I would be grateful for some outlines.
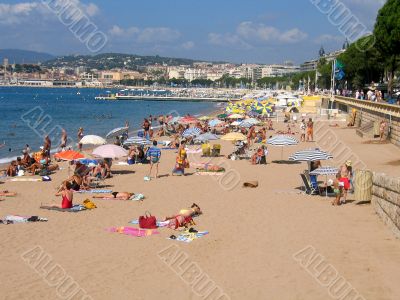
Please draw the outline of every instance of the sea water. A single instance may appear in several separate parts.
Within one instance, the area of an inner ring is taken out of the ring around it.
[[[111,129],[125,126],[125,121],[129,121],[131,129],[139,129],[145,117],[169,114],[176,116],[189,114],[194,115],[206,114],[215,110],[217,106],[215,103],[201,102],[154,101],[148,100],[94,100],[97,95],[104,94],[105,90],[96,89],[58,88],[4,87],[0,87],[0,163],[5,163],[20,155],[27,143],[32,151],[37,151],[43,143],[44,136],[48,134],[52,140],[52,148],[56,148],[60,143],[61,131],[63,127],[67,132],[69,139],[76,140],[79,127],[83,127],[85,135],[92,134],[104,137]]]

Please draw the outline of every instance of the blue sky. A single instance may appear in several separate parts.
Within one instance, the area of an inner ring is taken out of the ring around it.
[[[280,63],[288,59],[298,63],[315,57],[321,45],[328,51],[340,49],[346,38],[330,20],[326,14],[322,13],[313,3],[331,3],[331,0],[248,0],[244,1],[208,0],[196,1],[192,0],[148,1],[122,0],[40,0],[0,1],[0,48],[14,48],[41,51],[57,55],[70,54],[91,54],[88,49],[58,18],[57,13],[46,7],[45,2],[69,1],[72,7],[77,7],[108,39],[101,52],[112,52],[192,58],[196,59],[229,61],[239,63]],[[384,4],[385,0],[340,0],[341,4],[364,25],[366,29],[372,30],[378,9]]]

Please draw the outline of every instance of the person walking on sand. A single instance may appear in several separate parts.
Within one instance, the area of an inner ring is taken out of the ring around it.
[[[44,141],[43,150],[49,157],[50,155],[51,145],[51,141],[48,135],[46,135]]]
[[[156,171],[155,178],[158,178],[158,169],[161,155],[161,151],[157,146],[157,142],[155,139],[153,142],[153,146],[148,149],[147,154],[147,158],[150,162],[150,168],[148,177],[151,178],[151,175],[153,167],[155,164]]]
[[[309,141],[313,141],[313,128],[314,122],[313,124],[312,118],[309,118],[309,121],[307,123],[307,142]]]
[[[62,129],[62,133],[60,145],[59,148],[60,146],[61,151],[65,151],[66,150],[67,140],[67,133],[65,129]]]
[[[386,121],[384,120],[383,119],[380,123],[380,141],[381,143],[384,139],[384,135],[386,127]]]
[[[83,127],[80,127],[77,134],[78,148],[79,151],[82,151],[82,144],[80,142],[84,135],[83,131],[84,131]]]
[[[305,142],[306,140],[306,130],[307,126],[304,119],[303,118],[300,125],[301,139],[300,137],[301,142]]]

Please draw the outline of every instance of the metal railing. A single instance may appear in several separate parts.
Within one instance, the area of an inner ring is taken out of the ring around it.
[[[364,110],[367,110],[381,113],[395,117],[400,118],[400,106],[398,105],[394,105],[385,103],[368,101],[369,100],[362,100],[340,96],[334,96],[335,102],[342,104],[347,105]]]

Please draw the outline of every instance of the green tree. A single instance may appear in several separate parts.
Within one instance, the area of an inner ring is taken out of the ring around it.
[[[391,96],[393,89],[393,82],[395,73],[399,66],[400,48],[400,0],[388,0],[384,6],[379,11],[374,30],[374,35],[376,42],[375,46],[381,54],[383,59],[388,76],[388,91]]]

